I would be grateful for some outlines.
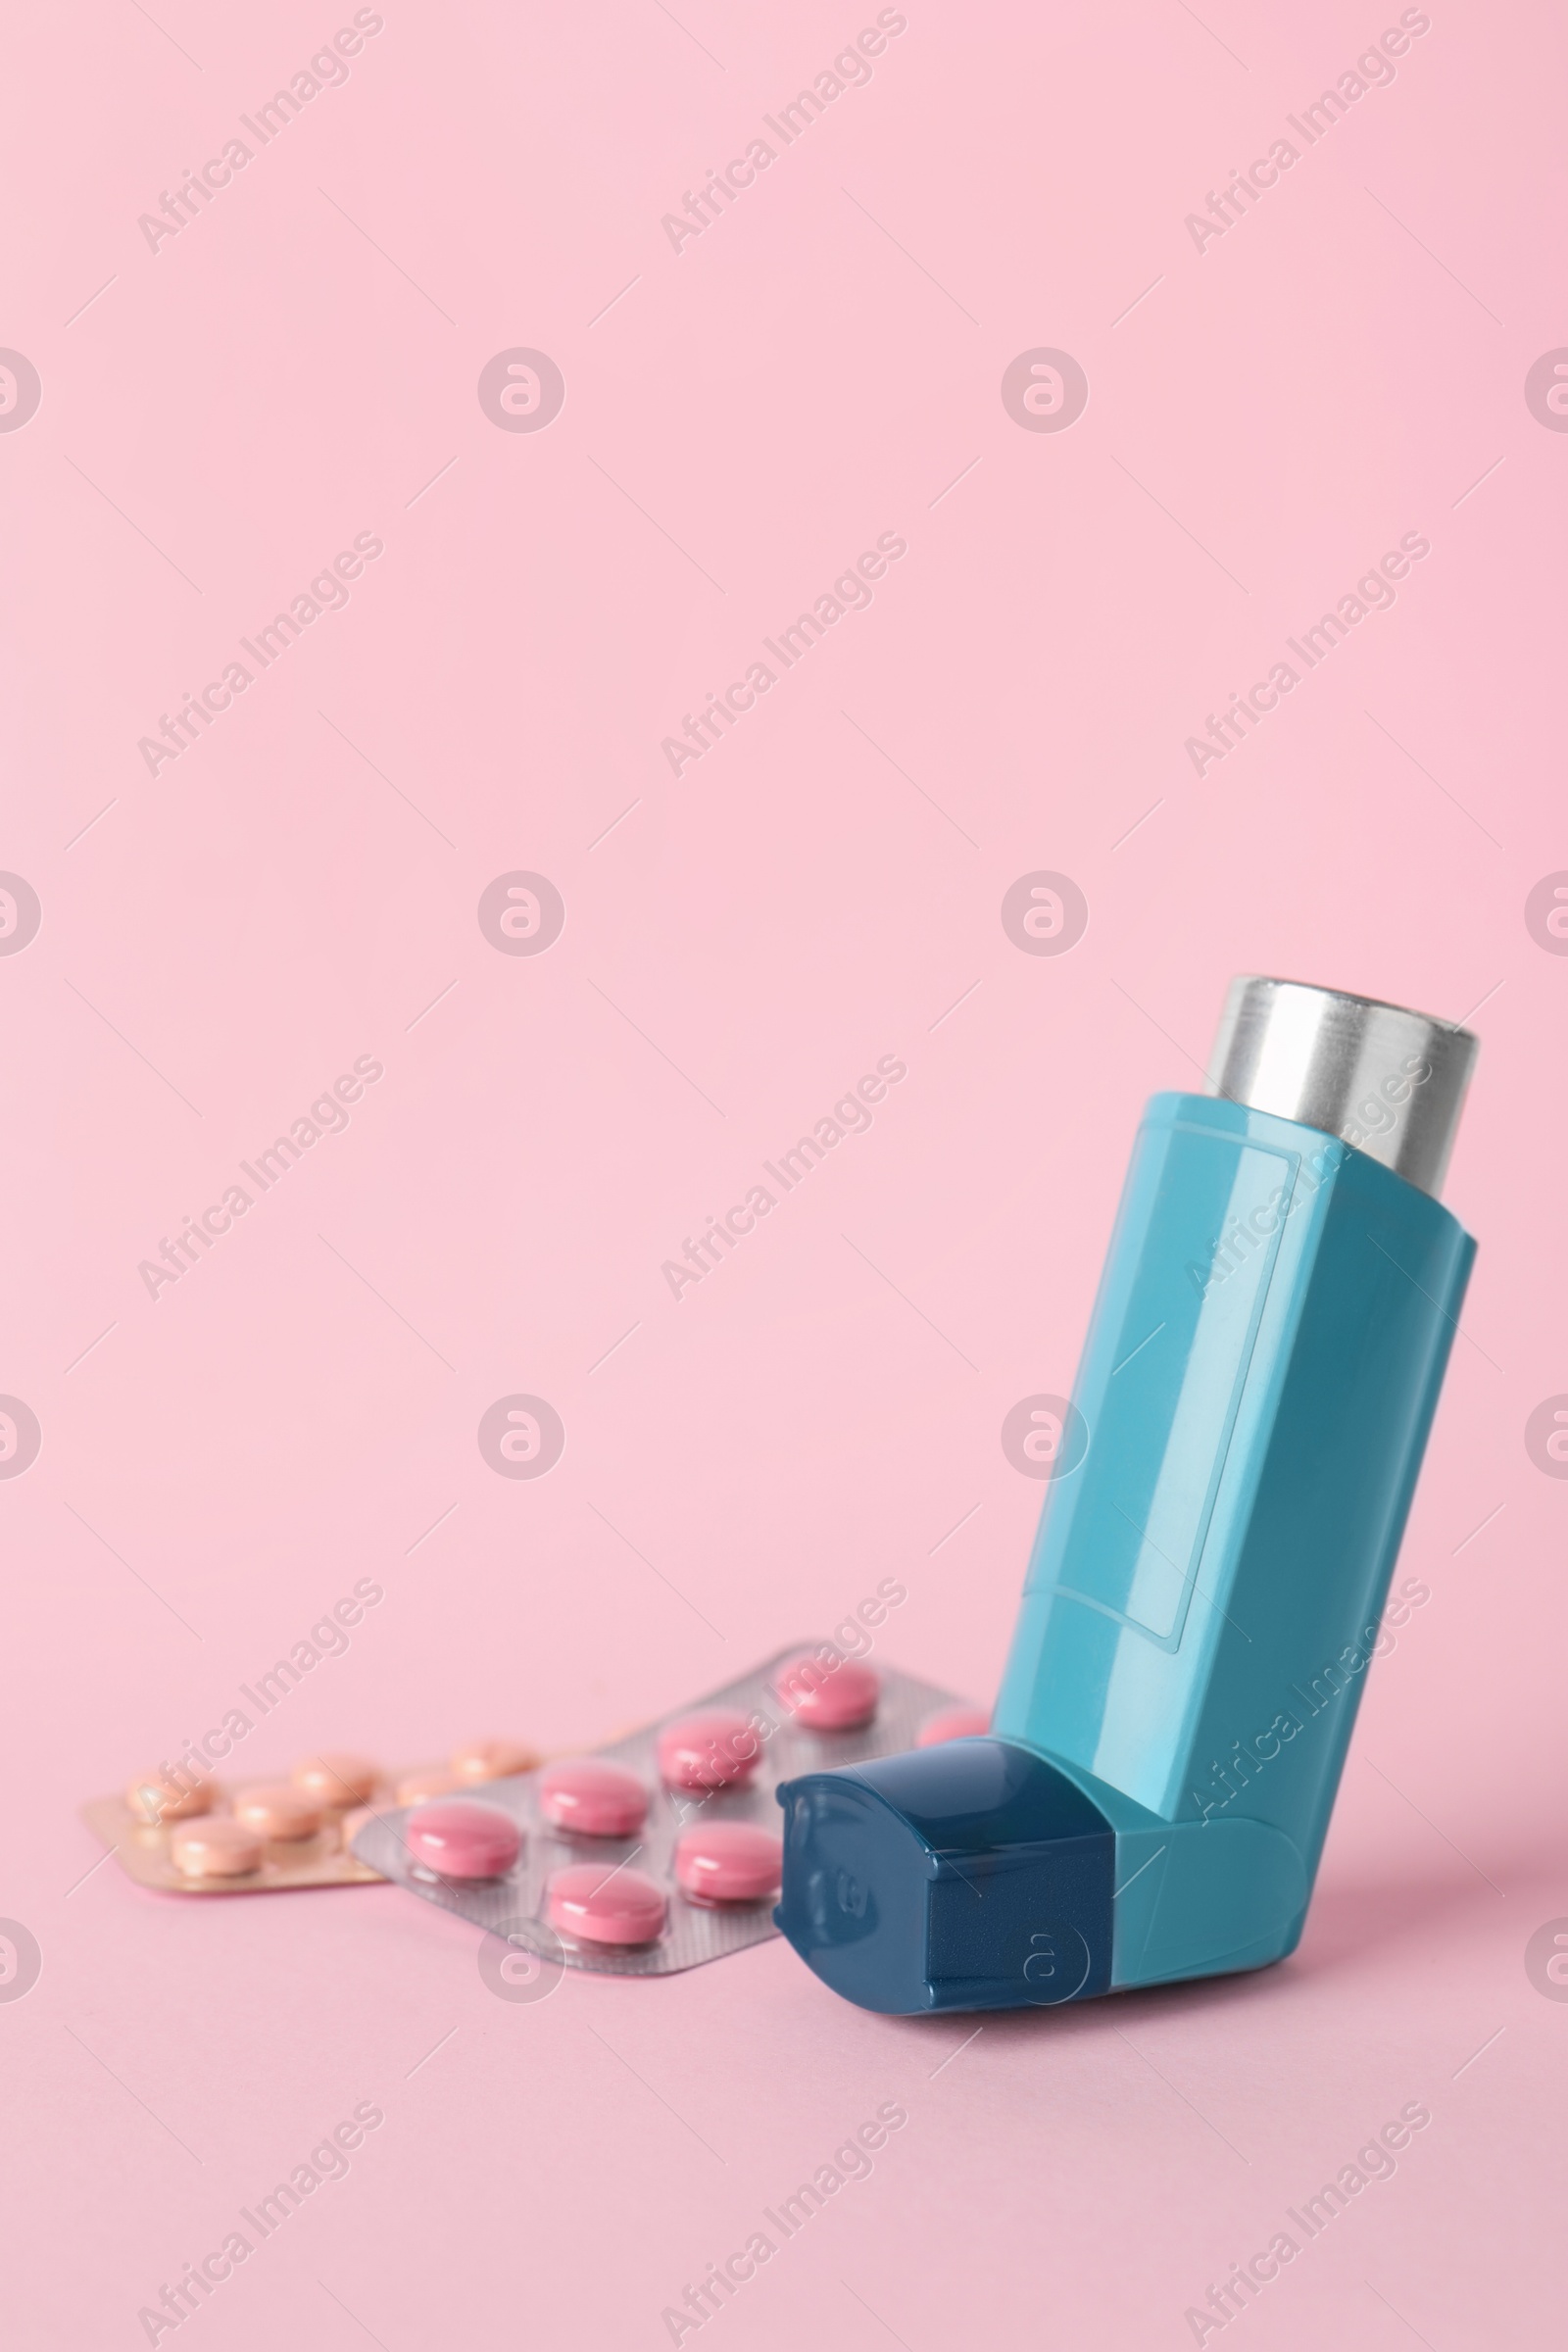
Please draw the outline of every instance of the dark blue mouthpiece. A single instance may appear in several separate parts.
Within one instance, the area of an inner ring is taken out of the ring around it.
[[[796,1778],[777,1788],[786,1819],[782,1897],[773,1917],[784,1935],[822,1982],[859,2006],[891,2015],[1054,2005],[1106,1992],[1111,1971],[1114,1837],[1110,1822],[1061,1772],[1022,1747],[987,1736]]]

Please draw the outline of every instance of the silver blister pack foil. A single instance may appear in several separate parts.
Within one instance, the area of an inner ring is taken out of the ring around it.
[[[401,1833],[414,1806],[377,1814],[359,1831],[353,1849],[359,1860],[420,1897],[536,1953],[544,1961],[618,1976],[655,1976],[684,1971],[775,1936],[771,1899],[712,1905],[691,1901],[674,1883],[673,1848],[682,1831],[704,1821],[751,1822],[782,1835],[776,1786],[798,1774],[906,1751],[934,1714],[962,1702],[956,1694],[880,1662],[881,1694],[875,1718],[858,1728],[834,1733],[807,1730],[788,1714],[773,1686],[773,1674],[813,1644],[795,1644],[731,1683],[603,1747],[582,1751],[628,1767],[643,1781],[652,1801],[642,1830],[631,1838],[585,1836],[557,1828],[539,1814],[537,1772],[490,1782],[465,1794],[510,1813],[523,1834],[518,1861],[505,1878],[473,1883],[443,1879],[413,1860]],[[559,1934],[545,1919],[547,1882],[556,1870],[584,1861],[603,1862],[606,1876],[627,1863],[661,1883],[667,1896],[666,1924],[657,1943],[614,1948]],[[660,1779],[656,1745],[663,1729],[688,1715],[727,1707],[758,1720],[761,1754],[749,1786],[703,1794],[667,1789]]]

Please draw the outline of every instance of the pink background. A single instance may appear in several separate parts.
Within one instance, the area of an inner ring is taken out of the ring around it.
[[[1264,2348],[1555,2344],[1568,2015],[1526,1979],[1525,1943],[1567,1906],[1562,1485],[1531,1464],[1523,1423],[1567,1382],[1560,1181],[1568,966],[1526,931],[1526,894],[1568,860],[1559,735],[1564,442],[1526,408],[1525,371],[1561,341],[1563,23],[1547,6],[1431,8],[1431,30],[1235,227],[1198,252],[1183,220],[1366,50],[1397,9],[1138,0],[1108,10],[931,10],[678,256],[660,223],[876,13],[619,0],[603,11],[386,3],[383,30],[191,223],[151,253],[137,222],[352,16],[320,6],[97,5],[13,14],[5,44],[6,343],[38,368],[43,405],[0,449],[7,661],[1,861],[40,894],[43,928],[0,972],[7,1130],[0,1384],[39,1415],[42,1454],[0,1494],[7,1567],[9,1816],[0,1908],[38,1936],[43,1977],[0,2021],[11,2114],[0,2161],[10,2339],[28,2348],[132,2345],[145,2305],[364,2099],[385,2126],[188,2324],[209,2347],[668,2342],[660,2315],[889,2099],[908,2125],[701,2333],[736,2347],[1191,2343],[1185,2313],[1409,2101],[1432,2126],[1234,2325]],[[1485,1047],[1446,1196],[1483,1250],[1401,1567],[1431,1590],[1371,1678],[1305,1943],[1272,1974],[1048,2015],[966,2022],[885,2022],[836,2002],[779,1942],[665,1983],[569,1980],[538,2007],[490,1997],[470,1931],[391,1888],[203,1903],[142,1893],[96,1854],[75,1807],[203,1730],[364,1575],[386,1598],[247,1743],[247,1772],[326,1741],[413,1759],[488,1730],[562,1747],[612,1737],[834,1622],[889,1574],[909,1587],[881,1653],[985,1699],[995,1688],[1041,1491],[1003,1457],[1000,1423],[1020,1396],[1069,1385],[1139,1104],[1200,1063],[1231,973],[1275,970],[1466,1016]],[[678,1303],[660,1267],[887,1053],[909,1072],[858,1134]],[[660,743],[885,531],[908,553],[716,749],[673,778]],[[136,1267],[363,1054],[385,1066],[352,1116],[156,1301]],[[1243,746],[1198,779],[1183,744],[1409,531],[1432,553]],[[149,775],[136,744],[363,531],[385,553],[183,757]],[[560,1411],[565,1455],[537,1482],[497,1478],[474,1441],[484,1408],[521,1390]],[[1092,915],[1070,955],[1021,955],[998,917],[1006,887],[1036,867],[1073,876]],[[1037,345],[1072,353],[1092,390],[1069,432],[1021,431],[998,395],[1007,363]],[[567,920],[546,955],[498,955],[475,921],[484,886],[515,867],[551,877]],[[500,432],[474,395],[485,362],[519,345],[557,361],[567,398],[545,432]]]

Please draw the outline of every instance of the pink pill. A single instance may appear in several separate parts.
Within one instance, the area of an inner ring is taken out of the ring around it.
[[[678,1884],[692,1900],[707,1902],[757,1900],[776,1894],[781,1881],[782,1840],[755,1824],[714,1822],[683,1833],[674,1850],[674,1873]]]
[[[580,1758],[556,1763],[545,1771],[538,1784],[540,1811],[550,1823],[577,1834],[612,1837],[632,1835],[645,1821],[650,1798],[639,1777],[625,1767],[604,1759]]]
[[[927,1717],[919,1732],[915,1745],[922,1747],[943,1743],[956,1739],[990,1734],[990,1716],[988,1711],[956,1704]]]
[[[604,1944],[638,1945],[657,1939],[665,1917],[665,1892],[650,1876],[629,1867],[608,1872],[601,1863],[573,1864],[552,1876],[547,1891],[547,1918],[556,1929],[578,1939]]]
[[[446,1878],[470,1880],[491,1879],[505,1875],[514,1864],[521,1848],[521,1835],[514,1820],[495,1806],[469,1799],[452,1798],[424,1804],[409,1815],[402,1834],[413,1859]]]
[[[658,1740],[658,1757],[661,1774],[666,1785],[686,1790],[710,1790],[744,1784],[754,1772],[760,1753],[759,1737],[746,1716],[735,1711],[716,1708],[686,1716],[667,1726]]]
[[[780,1697],[801,1724],[812,1730],[835,1731],[858,1727],[872,1720],[880,1694],[880,1679],[875,1670],[863,1661],[845,1658],[826,1662],[813,1652],[804,1652],[785,1662],[774,1680]]]
[[[263,1861],[264,1841],[261,1832],[228,1816],[211,1816],[176,1827],[170,1839],[170,1856],[174,1867],[186,1877],[241,1877],[253,1873]]]

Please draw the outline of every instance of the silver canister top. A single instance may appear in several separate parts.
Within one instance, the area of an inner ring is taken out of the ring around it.
[[[1209,1093],[1339,1136],[1431,1196],[1439,1196],[1479,1046],[1475,1035],[1413,1010],[1319,987],[1263,976],[1241,976],[1231,982],[1208,1068]]]

